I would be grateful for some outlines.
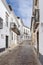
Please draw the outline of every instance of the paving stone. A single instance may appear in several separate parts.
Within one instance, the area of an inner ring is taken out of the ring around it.
[[[32,46],[31,46],[27,44],[26,46],[26,43],[22,43],[21,45],[16,48],[12,50],[8,53],[4,55],[0,56],[0,65],[39,65],[36,58],[35,59],[35,55],[32,49]]]

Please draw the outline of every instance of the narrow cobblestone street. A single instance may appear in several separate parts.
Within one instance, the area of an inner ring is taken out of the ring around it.
[[[33,47],[27,44],[26,46],[26,43],[24,43],[20,45],[14,49],[13,50],[9,50],[9,52],[1,56],[0,57],[0,65],[40,65],[40,64],[36,58],[32,48]]]

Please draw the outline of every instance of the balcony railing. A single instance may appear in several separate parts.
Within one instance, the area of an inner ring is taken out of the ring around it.
[[[15,23],[11,23],[10,27],[12,31],[16,33],[18,35],[20,35],[20,32]]]

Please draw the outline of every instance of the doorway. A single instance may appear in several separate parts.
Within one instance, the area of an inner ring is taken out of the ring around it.
[[[39,30],[37,33],[37,54],[39,57]]]
[[[6,36],[6,48],[8,48],[8,36]]]

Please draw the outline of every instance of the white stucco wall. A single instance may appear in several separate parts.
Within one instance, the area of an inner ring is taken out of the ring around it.
[[[23,34],[23,26],[21,18],[16,20],[18,20],[19,27],[18,27],[20,31],[21,34]]]
[[[42,55],[43,55],[43,0],[39,0],[39,4],[40,14],[40,20],[39,31],[39,50]]]
[[[10,40],[9,47],[15,47],[13,46],[17,45],[17,34],[12,31],[10,33]],[[13,36],[13,40],[12,37],[12,35]],[[12,34],[13,32],[13,35]]]
[[[0,16],[3,20],[3,29],[0,29],[0,48],[3,47],[5,48],[6,47],[6,43],[5,38],[6,35],[9,36],[9,27],[6,26],[6,20],[5,22],[6,18],[5,20],[6,11],[9,15],[9,13],[6,8],[1,1],[1,0],[0,1]]]

